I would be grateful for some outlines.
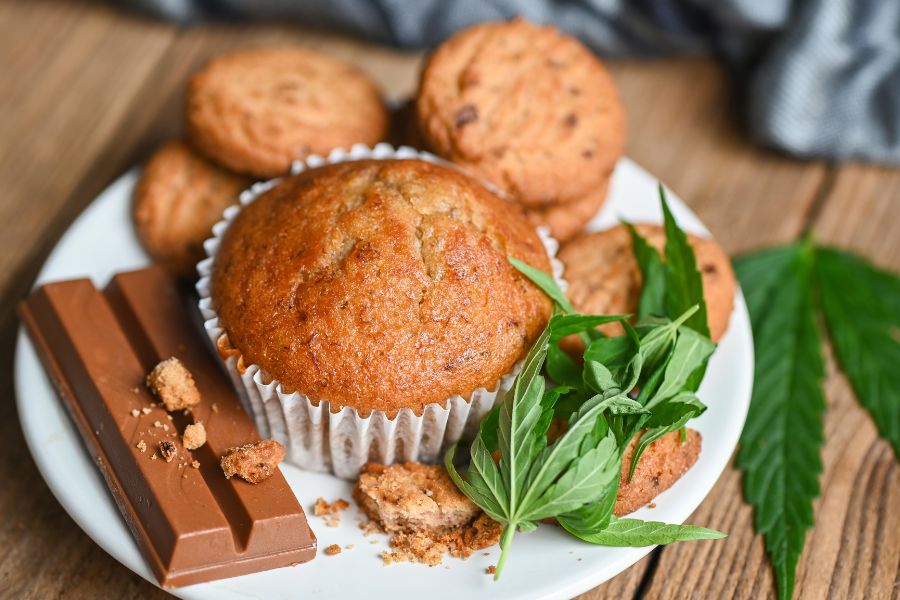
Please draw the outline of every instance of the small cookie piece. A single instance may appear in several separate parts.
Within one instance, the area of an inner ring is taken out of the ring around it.
[[[248,482],[254,484],[261,482],[271,476],[284,456],[285,452],[283,445],[273,440],[264,440],[248,444],[238,447],[230,448],[221,459],[221,466],[226,477],[238,476]]]
[[[444,468],[439,465],[428,465],[408,462],[389,466],[369,462],[363,466],[357,483],[353,491],[354,498],[371,519],[378,522],[386,532],[439,532],[462,526],[472,521],[480,514],[480,509],[459,491]]]
[[[682,443],[679,430],[663,436],[649,445],[639,459],[632,480],[628,483],[628,475],[634,450],[639,440],[637,435],[624,451],[619,491],[614,507],[614,515],[621,516],[631,513],[645,505],[671,486],[694,465],[699,455],[702,441],[700,433],[692,429],[686,429],[686,440]]]
[[[332,556],[342,553],[342,549],[340,545],[336,544],[331,544],[324,549],[324,553],[327,555]]]
[[[159,442],[158,447],[158,451],[160,456],[168,463],[173,460],[177,453],[177,449],[174,443],[168,440],[164,440]]]
[[[199,403],[201,398],[192,374],[178,358],[172,356],[157,365],[147,377],[146,384],[165,406],[166,410],[170,412],[177,410],[189,408]]]
[[[478,518],[466,525],[441,532],[425,530],[412,532],[402,531],[397,532],[390,541],[391,551],[381,552],[384,566],[399,562],[413,562],[436,566],[442,563],[446,553],[458,558],[467,559],[476,551],[497,544],[502,534],[503,526],[483,513]]]
[[[333,148],[348,148],[356,143],[371,145],[382,139],[389,121],[377,87],[366,75],[350,64],[303,47],[279,48],[238,50],[215,58],[191,79],[187,94],[186,117],[190,139],[197,148],[215,161],[236,171],[265,179],[286,174],[293,160],[301,160],[312,154],[327,155]]]
[[[577,40],[554,29],[518,19],[508,22],[482,23],[461,31],[442,44],[428,60],[421,77],[417,106],[419,129],[427,144],[438,154],[493,184],[529,207],[560,204],[582,198],[602,185],[624,150],[626,124],[625,115],[614,81],[597,57]]]
[[[186,449],[190,450],[194,450],[204,445],[208,439],[204,425],[200,422],[192,424],[188,424],[185,429],[183,436],[183,444]]]
[[[151,257],[177,276],[194,277],[196,264],[204,258],[203,242],[211,236],[211,227],[221,219],[226,208],[238,202],[238,194],[250,185],[250,179],[229,172],[210,162],[180,141],[171,141],[160,147],[147,163],[134,192],[132,215],[139,240]]]
[[[632,249],[630,233],[623,224],[604,231],[585,234],[570,241],[561,248],[558,256],[565,266],[565,277],[569,284],[567,294],[578,311],[587,314],[623,314],[635,312],[639,301],[642,282],[640,271]],[[736,280],[729,258],[715,241],[688,234],[688,240],[694,250],[698,267],[702,277],[710,331],[712,340],[717,342],[726,332],[733,307]],[[658,225],[636,224],[637,232],[663,255],[665,240],[664,228]],[[620,324],[612,323],[599,327],[600,331],[608,335],[620,335],[623,331]]]
[[[607,197],[609,185],[608,177],[598,189],[581,198],[561,204],[557,204],[540,207],[528,207],[525,211],[528,218],[536,226],[549,226],[552,237],[561,242],[565,242],[581,231],[585,224],[589,222],[601,209],[605,203]]]

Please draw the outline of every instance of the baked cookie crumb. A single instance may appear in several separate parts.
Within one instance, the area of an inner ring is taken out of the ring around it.
[[[479,515],[480,509],[458,490],[442,466],[409,463],[386,466],[374,463],[368,463],[363,466],[353,493],[354,497],[367,515],[387,532],[442,531],[469,523]]]
[[[207,437],[206,430],[201,421],[196,423],[187,425],[183,435],[183,444],[186,449],[190,450],[194,450],[201,447],[206,443]]]
[[[486,574],[493,575],[496,573],[496,566],[494,565],[490,565],[485,569]]]
[[[359,526],[362,531],[364,536],[368,536],[375,533],[386,533],[380,525],[376,521],[370,520],[360,522]],[[372,543],[378,543],[373,541]]]
[[[350,505],[348,501],[342,498],[339,498],[332,503],[328,503],[323,497],[318,497],[314,506],[314,516],[320,516],[337,514],[341,511],[346,510]]]
[[[332,503],[329,503],[321,497],[316,500],[313,510],[314,515],[325,517],[325,525],[329,527],[338,527],[340,524],[340,512],[350,507],[349,502],[341,498]]]
[[[333,556],[341,553],[342,549],[340,545],[336,544],[332,544],[327,546],[324,551],[326,555]]]
[[[441,564],[446,554],[466,559],[476,551],[499,542],[502,527],[485,514],[456,488],[445,469],[441,466],[410,463],[387,466],[371,463],[364,465],[353,494],[371,520],[360,525],[364,531],[374,527],[395,534],[390,542],[391,550],[381,553],[385,566],[397,562],[415,562],[435,566]]]
[[[284,458],[285,448],[275,440],[263,440],[258,442],[248,444],[238,447],[230,448],[221,459],[221,466],[226,478],[237,476],[250,483],[256,484],[270,477],[275,471],[279,462]]]
[[[165,406],[167,412],[186,408],[198,404],[201,398],[192,375],[182,362],[177,357],[171,357],[162,361],[151,371],[146,380],[146,384]]]
[[[439,533],[431,531],[397,532],[390,542],[392,552],[382,552],[382,558],[386,565],[397,562],[414,562],[435,566],[441,564],[446,553],[458,558],[467,559],[476,551],[499,542],[503,527],[482,513],[476,520],[469,524]]]
[[[172,461],[177,453],[177,449],[174,443],[165,439],[164,441],[159,442],[158,446],[158,450],[161,457],[168,463]]]

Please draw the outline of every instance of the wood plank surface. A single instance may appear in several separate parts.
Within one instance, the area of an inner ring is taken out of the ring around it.
[[[158,143],[180,133],[184,82],[211,55],[239,46],[303,43],[355,62],[372,75],[391,98],[404,98],[414,90],[421,54],[402,53],[338,36],[293,27],[216,25],[183,29],[117,11],[101,3],[45,2],[0,2],[0,183],[0,392],[0,436],[7,442],[0,463],[0,597],[147,598],[168,596],[125,569],[93,543],[61,509],[34,466],[19,430],[12,386],[12,357],[17,324],[12,309],[29,286],[46,253],[81,209],[117,175],[145,157]],[[696,58],[647,61],[619,60],[610,65],[629,111],[629,155],[682,196],[732,254],[792,239],[811,226],[821,239],[857,250],[886,268],[900,269],[900,170],[865,166],[830,167],[819,162],[798,161],[753,145],[738,125],[725,76],[710,60]],[[878,440],[872,424],[829,359],[828,400],[822,498],[816,503],[817,529],[809,536],[797,579],[799,597],[897,597],[900,572],[900,515],[900,474],[888,445]],[[742,501],[740,474],[730,466],[690,521],[730,532],[727,540],[679,544],[657,550],[614,579],[583,595],[583,599],[699,597],[771,598],[774,588],[761,543],[752,530],[752,510]]]

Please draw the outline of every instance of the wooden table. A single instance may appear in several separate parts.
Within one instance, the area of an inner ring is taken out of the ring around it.
[[[395,98],[413,91],[421,54],[405,54],[332,35],[276,26],[206,26],[186,29],[129,15],[97,3],[29,1],[0,3],[0,359],[0,440],[0,596],[20,598],[77,597],[105,598],[164,597],[164,593],[128,571],[94,544],[62,510],[39,475],[24,444],[14,405],[12,362],[17,321],[13,308],[30,286],[44,258],[67,226],[107,184],[164,140],[180,133],[184,80],[210,56],[236,46],[293,42],[308,44],[360,64]],[[724,76],[710,60],[695,58],[653,61],[619,60],[610,64],[629,110],[630,134],[627,154],[666,182],[686,200],[732,254],[791,240],[811,226],[819,239],[855,249],[885,267],[900,270],[900,170],[860,165],[831,165],[818,161],[799,161],[753,145],[736,124],[737,99],[728,93]],[[857,406],[845,378],[836,374],[829,354],[828,402],[821,498],[816,502],[817,528],[808,536],[797,579],[799,598],[845,597],[898,598],[900,589],[900,470],[887,444],[879,440],[868,416]],[[621,575],[586,594],[583,598],[667,597],[756,598],[773,596],[773,582],[760,539],[753,534],[751,509],[742,501],[740,473],[729,467],[690,521],[730,532],[728,540],[679,544],[655,551]]]

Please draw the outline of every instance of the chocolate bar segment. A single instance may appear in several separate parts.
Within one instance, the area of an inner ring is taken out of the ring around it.
[[[280,471],[258,485],[225,478],[218,461],[227,448],[259,440],[257,432],[191,319],[190,309],[172,279],[159,267],[118,275],[103,294],[86,279],[44,285],[23,302],[20,313],[45,366],[143,552],[162,585],[180,586],[306,562],[315,556],[316,542],[302,509]],[[145,387],[144,378],[157,362],[176,355],[192,373],[203,398],[190,412],[169,416]],[[185,426],[194,421],[204,422],[208,443],[193,452],[183,448],[181,436]],[[153,457],[161,441],[171,441],[177,447],[173,462]]]

